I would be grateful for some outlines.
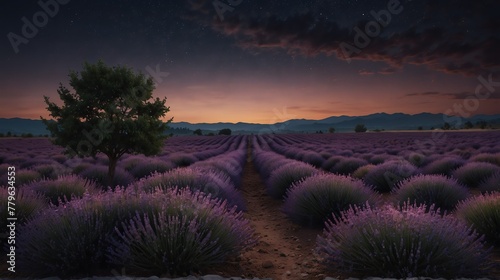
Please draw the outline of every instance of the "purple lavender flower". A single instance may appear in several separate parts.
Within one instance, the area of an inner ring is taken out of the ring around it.
[[[491,257],[488,250],[484,247],[478,235],[471,231],[466,224],[452,216],[441,216],[434,212],[426,212],[425,207],[406,206],[400,211],[388,205],[381,208],[364,208],[354,207],[341,215],[327,222],[323,236],[318,237],[317,244],[317,250],[325,264],[330,267],[353,276],[367,276],[399,278],[414,277],[450,278],[463,277],[475,277],[487,275],[491,265]]]

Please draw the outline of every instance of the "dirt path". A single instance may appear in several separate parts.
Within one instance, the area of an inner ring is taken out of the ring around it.
[[[279,279],[324,279],[326,275],[314,257],[313,251],[315,247],[316,236],[322,232],[320,229],[310,229],[299,226],[289,221],[281,211],[282,201],[276,200],[267,195],[262,181],[250,159],[244,167],[241,190],[247,203],[248,211],[245,215],[251,222],[256,232],[256,236],[259,241],[255,247],[245,252],[230,264],[215,269],[213,273],[228,277],[232,276],[252,278],[253,277]],[[249,160],[251,155],[249,148]]]

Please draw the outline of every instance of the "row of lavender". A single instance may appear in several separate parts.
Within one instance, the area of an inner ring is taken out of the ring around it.
[[[325,226],[324,234],[317,239],[317,251],[328,266],[353,274],[388,277],[413,277],[417,276],[455,278],[484,276],[488,274],[493,264],[488,246],[500,246],[500,193],[490,189],[484,195],[472,196],[467,185],[445,175],[421,174],[419,167],[406,160],[398,153],[393,154],[394,158],[376,165],[363,176],[356,177],[354,173],[334,174],[321,168],[323,164],[314,165],[300,161],[314,158],[310,155],[315,150],[326,155],[343,153],[341,162],[367,152],[356,146],[364,142],[351,136],[347,145],[337,139],[339,150],[322,148],[321,138],[314,136],[308,138],[301,135],[263,135],[253,139],[254,161],[265,183],[269,194],[278,199],[284,199],[284,212],[294,221],[307,226]],[[378,169],[381,177],[380,181],[388,186],[369,184],[370,180],[364,180],[372,171]],[[408,151],[412,149],[402,144],[414,142],[390,133],[392,143]],[[386,147],[374,145],[372,149],[393,149],[386,140],[382,140]],[[492,142],[486,149],[493,151],[498,148],[498,141]],[[391,199],[382,198],[379,192],[392,192]],[[499,190],[498,175],[490,175],[496,183],[492,186]],[[330,158],[321,156],[324,164]],[[350,145],[351,155],[344,149]],[[302,156],[291,153],[288,149],[294,150]],[[278,149],[289,158],[275,152]],[[488,138],[479,143],[489,142]],[[471,154],[470,159],[478,159]],[[392,169],[385,169],[391,164]]]
[[[106,180],[108,159],[100,154],[95,158],[75,158],[69,159],[63,154],[63,148],[54,145],[47,139],[2,139],[0,147],[0,181],[5,183],[7,166],[15,166],[18,171],[16,178],[18,185],[43,178],[54,179],[59,176],[73,173],[85,178],[93,180],[102,186]],[[174,168],[188,166],[199,160],[205,160],[232,150],[244,139],[240,136],[230,137],[216,137],[175,137],[167,140],[161,153],[154,157],[146,157],[142,155],[124,155],[117,166],[115,179],[113,185],[125,186],[138,179],[145,177],[154,171],[165,172]]]
[[[440,174],[457,179],[462,185],[471,188],[478,188],[483,192],[499,190],[500,174],[500,131],[494,132],[457,132],[443,133],[438,140],[430,133],[392,133],[372,134],[314,135],[307,137],[303,135],[290,135],[262,136],[272,150],[289,158],[300,160],[332,173],[346,175],[362,179],[381,193],[392,191],[398,182],[418,174]]]
[[[246,208],[240,190],[242,172],[246,157],[247,139],[243,136],[219,138],[221,144],[213,147],[189,143],[184,145],[194,148],[187,154],[196,159],[188,166],[170,169],[163,172],[157,171],[124,185],[104,190],[98,183],[75,174],[63,175],[53,179],[36,180],[17,187],[16,200],[16,215],[21,226],[18,230],[17,247],[18,271],[27,276],[39,277],[56,275],[64,277],[91,275],[99,271],[125,268],[133,273],[175,276],[197,272],[210,265],[223,262],[254,243],[252,230],[241,211]],[[6,216],[7,188],[3,185],[0,189],[0,224],[5,228]],[[208,148],[219,151],[219,155],[205,153],[206,159],[195,157]],[[183,138],[187,142],[197,139]],[[145,162],[137,162],[138,167]],[[127,163],[126,158],[121,164]]]

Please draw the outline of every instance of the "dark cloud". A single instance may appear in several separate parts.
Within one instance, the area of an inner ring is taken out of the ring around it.
[[[363,31],[370,21],[362,19],[353,26],[346,27],[335,21],[327,20],[309,12],[280,17],[273,15],[247,17],[242,13],[227,13],[227,17],[222,21],[218,18],[212,18],[212,25],[215,30],[225,35],[234,37],[241,48],[254,51],[281,50],[291,55],[317,56],[323,55],[344,60],[383,61],[389,66],[379,74],[390,74],[395,72],[405,64],[423,65],[440,72],[473,76],[486,72],[500,71],[500,40],[498,36],[499,20],[491,14],[490,10],[500,5],[491,1],[485,1],[493,5],[473,4],[469,2],[435,1],[426,1],[426,16],[421,25],[408,26],[406,30],[397,25],[395,18],[409,16],[411,12],[409,7],[398,15],[392,15],[394,20],[388,24],[386,30],[381,29],[380,35],[374,36],[365,47],[355,43],[356,27]]]
[[[462,92],[450,93],[444,92],[431,91],[427,92],[411,93],[404,95],[409,97],[422,96],[426,97],[427,96],[439,97],[443,97],[456,100],[462,100],[470,97],[474,97],[475,96],[473,92]],[[495,91],[489,95],[488,99],[500,99],[500,92]]]
[[[433,91],[428,92],[414,93],[405,94],[407,95],[405,96],[429,96],[440,95],[441,93]]]

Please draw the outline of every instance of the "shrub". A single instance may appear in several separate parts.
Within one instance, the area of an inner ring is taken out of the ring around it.
[[[40,213],[44,209],[48,207],[47,203],[45,201],[41,196],[34,194],[29,191],[26,191],[22,189],[16,189],[15,196],[15,204],[14,208],[15,210],[16,224],[20,225],[24,223],[34,216]],[[8,205],[8,198],[9,194],[8,190],[6,186],[2,186],[0,189],[0,209],[2,209],[0,212],[0,235],[7,231]]]
[[[19,169],[21,170],[16,170],[15,182],[17,186],[19,186],[35,181],[42,179],[42,176],[37,171],[33,170]]]
[[[483,234],[488,242],[496,247],[500,247],[500,192],[496,192],[489,194],[476,196],[458,204],[457,211],[458,216],[464,219],[464,220],[481,234]]]
[[[150,159],[140,162],[132,168],[129,172],[136,178],[142,178],[147,176],[155,172],[161,173],[165,172],[174,168],[174,164],[171,162],[167,162],[162,160],[156,159]]]
[[[281,156],[274,153],[265,152],[255,155],[254,164],[257,168],[261,177],[264,181],[268,179],[273,171],[279,167],[291,162],[290,160],[282,156]]]
[[[402,160],[403,161],[389,161],[374,167],[370,170],[366,174],[363,179],[369,185],[373,186],[375,190],[382,193],[386,193],[391,191],[395,187],[397,183],[416,174],[418,169],[413,165],[406,161]]]
[[[345,158],[343,159],[342,159],[333,166],[334,167],[330,169],[330,172],[336,173],[344,175],[348,175],[355,171],[359,168],[369,163],[366,160],[357,158]]]
[[[408,156],[407,160],[414,165],[418,167],[419,167],[423,166],[426,162],[427,159],[425,155],[419,153],[413,152],[411,152]]]
[[[309,152],[304,153],[301,160],[312,165],[313,166],[318,168],[322,166],[323,162],[325,161],[323,157],[318,153],[309,151]]]
[[[372,164],[368,164],[363,166],[362,166],[357,169],[353,172],[352,172],[351,176],[354,178],[361,179],[363,179],[366,174],[372,169],[376,166]]]
[[[461,221],[451,216],[441,216],[434,212],[426,212],[425,207],[405,206],[401,212],[390,206],[377,209],[355,207],[344,213],[339,218],[335,217],[326,223],[326,228],[323,236],[318,237],[317,244],[317,249],[326,264],[343,272],[365,276],[402,278],[411,277],[440,277],[449,278],[482,276],[489,270],[491,262],[489,251],[484,248],[480,238],[474,233]]]
[[[95,165],[97,166],[90,167],[81,172],[79,175],[84,178],[94,181],[98,184],[104,188],[109,187],[107,182],[108,178],[108,167],[101,165]],[[114,188],[117,186],[127,186],[135,180],[132,175],[123,169],[116,167],[115,171],[115,175],[112,183],[110,187]]]
[[[479,185],[479,189],[483,194],[485,193],[489,193],[497,191],[500,192],[500,172],[498,173],[496,173],[486,180]]]
[[[72,172],[75,174],[80,174],[93,166],[93,165],[89,163],[85,163],[83,162],[78,164],[73,167],[72,168]]]
[[[74,200],[64,206],[45,212],[21,228],[18,240],[19,263],[20,271],[28,271],[37,277],[51,275],[68,277],[81,273],[94,273],[110,264],[117,264],[135,266],[142,263],[151,264],[165,262],[164,269],[173,268],[171,272],[185,273],[184,269],[196,269],[198,264],[203,267],[207,258],[204,254],[209,255],[211,263],[222,262],[227,257],[252,244],[252,232],[247,221],[242,217],[242,213],[228,208],[225,203],[188,190],[171,189],[165,192],[154,192],[150,194],[132,195],[124,191],[108,192],[93,196],[86,196],[80,200]],[[142,227],[135,228],[138,217],[142,218],[145,214],[153,223],[145,223],[146,227],[153,226],[152,231],[145,231]],[[181,228],[176,232],[176,223],[164,223],[170,220],[187,221],[181,225],[191,225],[187,229]],[[199,247],[189,242],[194,237],[203,242]],[[130,234],[138,234],[141,238],[129,239]],[[183,259],[172,258],[172,254],[179,254]],[[161,227],[155,227],[154,221],[160,222]],[[211,245],[200,250],[201,246],[207,244]],[[140,235],[151,232],[152,236]],[[194,236],[186,236],[182,232]],[[148,255],[154,251],[156,255]]]
[[[464,165],[465,164],[465,160],[459,157],[450,156],[446,156],[444,157],[436,160],[423,167],[423,173],[428,174],[440,174],[444,175],[451,176],[454,170]]]
[[[458,181],[467,186],[471,188],[475,188],[479,186],[480,183],[488,179],[496,173],[500,172],[500,167],[490,163],[482,162],[470,162],[459,168],[453,172],[453,176],[458,179]]]
[[[64,175],[69,173],[69,171],[64,165],[60,164],[56,164],[52,163],[53,164],[46,164],[38,165],[33,167],[33,170],[37,171],[41,176],[43,178],[51,179],[55,179],[59,176]]]
[[[418,206],[425,205],[426,211],[435,210],[430,207],[440,208],[442,214],[454,210],[456,206],[461,200],[465,200],[469,195],[467,188],[459,184],[456,180],[440,175],[417,175],[399,183],[397,189],[394,189],[395,194],[395,198],[401,207],[407,202]]]
[[[184,189],[174,203],[167,204],[161,212],[151,217],[137,214],[130,222],[122,224],[123,232],[117,231],[119,238],[114,239],[113,246],[108,255],[108,260],[112,263],[150,273],[176,275],[185,274],[202,269],[211,265],[224,262],[229,256],[237,256],[239,252],[253,244],[252,231],[249,222],[244,219],[241,212],[235,212],[235,208],[228,210],[224,202],[216,201],[198,193],[194,194]]]
[[[215,160],[201,161],[194,163],[191,167],[206,171],[207,172],[214,172],[216,173],[221,172],[230,178],[233,184],[237,189],[241,185],[242,167],[238,163],[230,158],[226,158],[223,160]]]
[[[321,168],[327,171],[330,171],[332,167],[345,158],[342,156],[334,155],[336,156],[332,156],[325,161],[324,162]]]
[[[25,186],[26,189],[33,191],[41,195],[50,201],[53,205],[59,205],[59,200],[64,202],[72,200],[74,198],[82,198],[85,193],[94,194],[98,192],[97,186],[93,182],[74,175],[64,175],[55,180],[46,179],[44,180],[33,182]]]
[[[480,162],[485,162],[494,164],[498,166],[500,166],[500,153],[493,154],[489,153],[483,153],[474,156],[469,159],[469,161]]]
[[[202,170],[191,168],[178,168],[165,173],[157,173],[142,179],[134,186],[140,191],[151,192],[158,188],[165,190],[177,187],[180,188],[188,188],[194,191],[200,191],[213,197],[227,200],[229,204],[237,206],[239,210],[246,210],[243,198],[240,192],[230,183],[230,179],[227,177],[222,177],[221,173],[217,174],[210,172],[203,172]]]
[[[318,174],[306,178],[299,182],[294,184],[287,193],[284,204],[284,212],[291,220],[297,223],[313,227],[321,226],[332,215],[339,216],[341,212],[349,209],[351,205],[365,206],[367,202],[371,205],[375,205],[377,200],[374,192],[364,185],[362,181],[353,179],[349,177],[331,174]]]
[[[185,153],[176,153],[170,155],[169,158],[176,167],[186,167],[192,164],[197,161],[199,160],[193,155]]]
[[[310,165],[302,162],[292,160],[289,163],[278,168],[273,171],[266,183],[267,190],[268,194],[274,198],[279,199],[283,198],[287,191],[291,186],[292,184],[312,175],[319,172],[317,169]]]

